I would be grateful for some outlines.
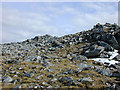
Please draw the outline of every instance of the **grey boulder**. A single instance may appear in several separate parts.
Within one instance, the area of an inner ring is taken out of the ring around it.
[[[104,51],[104,47],[98,46],[98,48],[92,49],[93,50],[89,49],[86,51],[85,51],[84,55],[88,57],[97,57]]]
[[[101,47],[105,47],[105,50],[108,51],[112,51],[113,49],[113,47],[107,43],[103,41],[98,41],[98,45],[103,46]]]

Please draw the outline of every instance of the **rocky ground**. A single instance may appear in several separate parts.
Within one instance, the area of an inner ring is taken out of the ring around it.
[[[102,25],[98,23],[98,24],[94,26],[91,30],[81,32],[60,37],[55,37],[48,35],[40,36],[36,36],[35,38],[24,40],[26,41],[20,42],[8,43],[4,44],[0,44],[2,51],[0,65],[1,68],[2,66],[2,70],[0,70],[0,77],[1,75],[0,81],[2,88],[106,88],[111,89],[113,88],[120,89],[120,29],[119,25],[106,23],[107,24]]]

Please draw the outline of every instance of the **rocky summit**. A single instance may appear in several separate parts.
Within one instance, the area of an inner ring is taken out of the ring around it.
[[[91,30],[79,32],[75,34],[71,34],[60,37],[53,36],[47,35],[41,36],[37,36],[31,39],[28,39],[24,41],[20,42],[14,42],[10,43],[0,44],[0,46],[2,49],[1,59],[0,63],[0,67],[2,67],[2,70],[0,72],[0,76],[2,76],[0,84],[3,88],[83,88],[87,89],[92,88],[97,88],[120,89],[120,27],[116,24],[105,23],[104,25],[97,23]]]

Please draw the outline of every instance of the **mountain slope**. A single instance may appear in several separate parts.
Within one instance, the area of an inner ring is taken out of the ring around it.
[[[5,44],[1,44],[2,50],[2,56],[1,54],[2,60],[1,64],[2,66],[2,84],[3,88],[119,88],[120,82],[120,53],[119,55],[120,49],[120,29],[119,25],[106,23],[107,24],[102,25],[98,23],[98,24],[94,26],[91,30],[81,32],[74,34],[67,35],[60,37],[55,37],[48,35],[40,36],[36,36],[35,38],[24,40],[26,41],[21,42],[9,43]]]

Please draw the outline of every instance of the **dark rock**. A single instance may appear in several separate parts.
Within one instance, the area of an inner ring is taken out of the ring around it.
[[[11,71],[8,73],[12,74],[16,74],[16,71]]]
[[[112,64],[109,66],[116,69],[118,67],[114,64]]]
[[[41,36],[36,36],[36,37],[32,39],[35,41],[39,41],[40,37]]]
[[[81,71],[82,73],[82,70],[80,69],[78,69],[74,71],[76,74],[80,74]]]
[[[58,81],[66,85],[72,85],[73,83],[73,78],[71,77],[61,77],[57,80],[60,80]]]
[[[50,43],[52,43],[52,47],[56,47],[60,45],[60,44],[61,43],[56,40],[55,40]]]
[[[113,47],[107,43],[103,41],[98,41],[98,45],[104,47],[105,47],[105,51],[113,51]]]
[[[120,29],[115,35],[116,38],[119,45],[120,47]]]
[[[17,79],[18,82],[21,82],[21,79]]]
[[[33,71],[36,73],[38,72],[34,69]]]
[[[119,66],[120,66],[120,62],[119,62],[117,63],[115,64]]]
[[[105,52],[101,53],[99,57],[102,58],[109,58],[111,56],[108,52],[104,51]]]
[[[70,70],[67,70],[68,74],[73,74],[73,73],[72,69],[68,69]]]
[[[119,49],[119,46],[117,41],[115,37],[110,34],[104,34],[106,35],[102,36],[102,40],[108,43],[113,47],[116,49]]]
[[[29,43],[32,42],[31,39],[27,39],[28,44]]]
[[[51,75],[53,74],[49,75],[46,77],[52,78],[55,76]]]
[[[17,64],[19,62],[15,60],[10,60],[3,63],[8,64]]]
[[[12,80],[11,83],[16,84],[17,80]]]
[[[104,47],[99,46],[98,48],[91,50],[90,49],[86,51],[85,51],[84,55],[88,57],[97,57],[104,51]]]
[[[120,77],[120,73],[116,72],[115,72],[111,74],[113,75],[111,76],[116,77]]]
[[[118,81],[120,81],[120,78],[115,79]]]
[[[69,72],[65,71],[62,73],[67,75],[68,73]]]

